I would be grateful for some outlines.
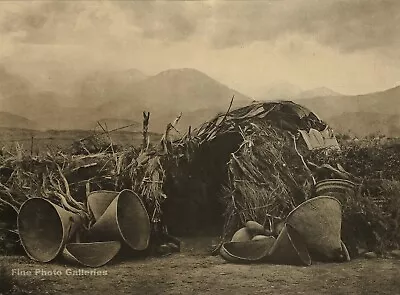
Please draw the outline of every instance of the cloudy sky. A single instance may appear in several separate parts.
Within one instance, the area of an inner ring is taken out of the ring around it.
[[[39,87],[67,88],[70,83],[91,71],[101,69],[118,70],[137,68],[150,76],[168,68],[195,68],[228,85],[251,96],[258,96],[274,83],[289,82],[304,89],[325,86],[346,94],[364,93],[389,88],[400,84],[400,0],[323,0],[219,1],[111,1],[63,1],[55,2],[47,1],[0,1],[0,63],[9,69],[28,78]]]

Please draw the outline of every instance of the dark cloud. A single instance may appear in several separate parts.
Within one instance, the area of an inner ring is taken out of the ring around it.
[[[141,29],[144,37],[172,41],[178,41],[186,39],[196,34],[204,28],[208,28],[207,38],[214,47],[221,48],[244,45],[256,41],[267,41],[272,42],[287,35],[299,34],[315,40],[320,43],[349,52],[366,49],[399,47],[400,40],[397,36],[400,28],[400,1],[394,0],[284,0],[280,1],[218,1],[213,3],[205,2],[141,2],[121,2],[117,3],[129,16],[133,24]]]
[[[96,23],[104,22],[112,23],[108,16],[100,16],[93,13],[86,13],[91,6],[96,6],[97,2],[59,1],[45,1],[43,2],[20,3],[21,9],[13,13],[6,14],[4,19],[0,22],[0,30],[1,34],[9,34],[15,32],[25,32],[17,37],[17,41],[24,43],[41,44],[48,44],[63,43],[64,39],[68,39],[68,36],[73,34],[80,16],[85,13],[87,20]]]
[[[287,34],[301,34],[316,40],[320,43],[334,47],[344,51],[353,51],[363,49],[382,47],[398,46],[400,41],[398,37],[398,32],[400,28],[400,1],[394,0],[381,1],[377,0],[368,0],[324,1],[309,0],[303,1],[245,2],[235,2],[223,3],[214,10],[218,29],[212,40],[213,44],[218,47],[226,47],[244,44],[254,41],[273,41]]]
[[[194,3],[182,2],[176,1],[172,2],[164,1],[159,2],[151,1],[119,1],[113,3],[124,10],[128,19],[133,26],[140,28],[143,38],[162,40],[165,41],[182,41],[195,34],[198,23],[201,18],[190,10],[190,6],[198,4]]]
[[[117,9],[126,19],[128,24],[137,30],[144,39],[152,39],[170,42],[184,41],[202,34],[202,40],[207,40],[213,47],[222,48],[245,45],[257,41],[273,42],[288,35],[299,35],[313,39],[322,44],[348,52],[366,49],[376,49],[392,51],[397,50],[400,45],[398,34],[400,27],[400,0],[282,0],[280,1],[220,1],[213,2],[159,1],[115,1],[107,3]],[[95,35],[96,30],[102,35],[114,21],[117,16],[103,12],[105,7],[99,8],[103,13],[97,13],[96,9],[104,2],[90,1],[85,2],[75,1],[57,1],[31,4],[21,3],[21,11],[7,14],[0,24],[0,32],[4,34],[20,31],[25,33],[18,35],[18,41],[30,43],[61,43],[67,40],[84,39],[76,29],[77,23],[83,15],[86,22],[92,23],[92,30],[86,33]],[[114,37],[109,33],[111,39]]]
[[[306,33],[315,34],[320,42],[334,47],[338,47],[345,51],[353,51],[362,49],[391,47],[399,45],[398,32],[400,28],[400,1],[392,0],[388,1],[372,0],[368,0],[360,1],[355,0],[351,1],[336,1],[324,9],[314,9],[309,22],[309,26],[304,26],[303,29]]]

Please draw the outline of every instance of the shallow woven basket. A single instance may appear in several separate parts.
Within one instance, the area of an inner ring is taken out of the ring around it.
[[[272,246],[275,242],[275,237],[267,237],[264,239],[252,241],[238,242],[228,242],[223,244],[220,249],[220,255],[226,260],[230,262],[237,263],[246,263],[257,262],[263,260],[268,254]]]
[[[81,217],[78,215],[66,210],[55,204],[43,198],[31,198],[24,202],[18,215],[18,229],[22,245],[30,258],[41,262],[48,262],[54,259],[60,252],[66,243],[72,236],[76,230],[82,223]]]
[[[102,191],[95,191],[90,193],[87,198],[87,202],[88,208],[93,215],[95,220],[97,221],[104,213],[113,200],[118,196],[118,192],[112,191],[100,190]]]
[[[356,193],[356,184],[348,180],[340,179],[329,179],[318,182],[315,187],[317,196],[331,196],[336,198],[344,204],[349,198],[353,197]]]
[[[342,217],[341,204],[336,198],[328,196],[320,196],[307,200],[298,206],[287,215],[286,223],[291,225],[303,238],[310,252],[312,259],[335,260],[337,257],[338,253],[341,253],[341,225]]]
[[[92,241],[106,241],[123,240],[132,250],[143,250],[148,247],[150,236],[150,222],[148,214],[142,201],[137,194],[130,190],[122,190],[110,204],[102,215],[89,230],[89,236]]]
[[[311,265],[311,259],[305,242],[298,232],[289,224],[285,224],[272,248],[270,250],[265,260],[271,263],[282,264],[294,265],[307,266]]]
[[[104,265],[110,261],[116,256],[119,251],[121,247],[121,243],[118,241],[109,241],[107,242],[102,242],[80,243],[71,243],[66,245],[63,251],[63,257],[69,262],[74,264],[78,264],[90,267],[99,267]]]

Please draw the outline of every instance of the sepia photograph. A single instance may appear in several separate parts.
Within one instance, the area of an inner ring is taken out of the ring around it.
[[[332,294],[400,294],[400,1],[396,0],[142,0],[0,0],[0,295],[139,294],[211,294],[305,294],[309,295]]]

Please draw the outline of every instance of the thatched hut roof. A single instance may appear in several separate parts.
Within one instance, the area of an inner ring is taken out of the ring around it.
[[[308,198],[312,176],[303,159],[311,149],[333,147],[337,148],[338,144],[329,126],[310,110],[291,101],[277,101],[273,102],[259,102],[218,115],[173,143],[174,148],[165,165],[167,175],[164,189],[168,197],[165,206],[166,223],[180,233],[187,233],[213,226],[225,224],[225,232],[232,230],[239,221],[255,220],[264,225],[272,226],[298,204]],[[307,136],[311,130],[320,135],[314,138]]]

